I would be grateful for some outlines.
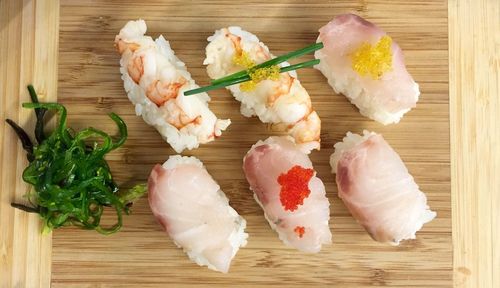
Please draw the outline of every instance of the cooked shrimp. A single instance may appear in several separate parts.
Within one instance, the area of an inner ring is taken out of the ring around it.
[[[319,149],[321,122],[317,114],[312,107],[310,96],[298,80],[295,72],[280,73],[276,80],[267,79],[259,82],[252,86],[246,83],[238,84],[227,87],[232,93],[235,98],[241,102],[240,112],[245,116],[250,117],[256,115],[263,123],[270,123],[274,130],[284,131],[294,137],[297,143],[308,143],[311,149]],[[237,27],[230,27],[215,31],[214,35],[208,38],[209,43],[206,49],[206,58],[204,62],[207,66],[208,75],[214,79],[226,76],[266,61],[274,57],[263,43],[254,35]],[[290,65],[285,62],[283,66]]]
[[[159,80],[156,80],[150,84],[147,88],[146,92],[146,96],[153,102],[159,106],[163,105],[163,104],[170,99],[175,99],[179,92],[179,90],[187,81],[183,78],[182,78],[176,82],[163,82]]]
[[[200,143],[206,143],[211,141],[229,126],[231,120],[220,120],[208,109],[209,96],[205,93],[186,97],[183,92],[198,87],[192,79],[185,66],[174,54],[168,42],[161,36],[154,41],[151,37],[144,35],[146,31],[146,23],[142,20],[128,22],[116,37],[115,45],[122,58],[120,62],[121,66],[120,70],[124,81],[124,86],[130,100],[135,104],[137,115],[142,115],[145,122],[155,127],[166,141],[179,153],[186,149],[197,148]]]

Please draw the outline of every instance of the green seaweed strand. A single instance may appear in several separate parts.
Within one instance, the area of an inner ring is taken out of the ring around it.
[[[127,127],[123,120],[117,115],[113,113],[109,115],[119,128],[119,137],[114,139],[103,131],[90,127],[75,133],[66,124],[67,112],[64,106],[57,103],[38,103],[35,91],[30,87],[33,103],[24,103],[23,107],[36,110],[37,120],[35,135],[39,142],[37,146],[33,146],[29,165],[25,169],[22,176],[24,181],[32,185],[34,189],[28,196],[29,200],[36,207],[28,207],[14,202],[12,206],[31,212],[38,212],[44,223],[43,231],[47,232],[60,227],[70,225],[75,225],[85,229],[92,229],[102,234],[111,234],[119,231],[122,226],[122,213],[128,213],[129,204],[143,195],[147,188],[143,185],[139,185],[127,192],[118,194],[119,189],[113,178],[108,165],[104,158],[107,153],[122,146],[127,138]],[[56,129],[48,136],[43,133],[43,116],[47,110],[54,110],[59,114],[59,119]],[[108,227],[103,227],[100,222],[106,206],[113,208],[116,214],[116,223]]]

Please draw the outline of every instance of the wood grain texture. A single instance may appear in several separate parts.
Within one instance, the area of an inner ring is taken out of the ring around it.
[[[334,243],[317,254],[309,255],[285,247],[266,223],[261,210],[253,199],[241,169],[242,158],[253,143],[271,134],[256,118],[247,119],[239,114],[239,105],[226,90],[213,91],[210,107],[222,118],[230,117],[234,123],[218,140],[186,154],[199,157],[226,193],[232,205],[248,222],[249,243],[237,255],[227,276],[190,263],[184,253],[173,244],[153,218],[145,198],[138,201],[131,216],[126,217],[124,229],[116,235],[104,237],[92,232],[73,229],[62,229],[54,233],[52,287],[184,287],[198,285],[219,287],[248,286],[343,286],[359,287],[380,285],[409,287],[452,286],[452,256],[449,141],[447,2],[443,1],[248,1],[235,5],[235,1],[76,1],[62,0],[61,6],[59,68],[59,100],[68,107],[70,125],[80,128],[90,125],[114,132],[113,123],[107,119],[106,113],[113,111],[124,117],[129,127],[129,139],[124,147],[109,156],[112,170],[119,183],[129,186],[137,182],[144,182],[154,164],[161,163],[174,153],[155,131],[134,114],[134,109],[125,95],[118,68],[119,57],[113,46],[114,37],[128,20],[144,18],[149,26],[148,35],[156,36],[163,33],[199,84],[207,84],[209,80],[202,65],[207,38],[216,29],[229,25],[239,25],[259,36],[276,55],[303,47],[315,41],[318,29],[336,15],[346,12],[354,12],[380,25],[399,43],[405,52],[408,68],[421,85],[422,95],[417,108],[407,114],[400,124],[385,127],[365,118],[341,95],[335,94],[318,71],[309,68],[299,72],[300,79],[311,95],[313,103],[323,122],[321,151],[312,153],[311,157],[320,177],[325,183],[332,210],[331,226]],[[431,207],[438,212],[438,218],[423,228],[416,240],[405,242],[399,247],[390,247],[372,241],[350,215],[338,197],[333,175],[329,171],[328,157],[333,151],[332,146],[349,131],[360,132],[364,129],[374,130],[383,134],[401,156],[427,196]]]
[[[456,287],[500,287],[500,157],[500,126],[499,122],[500,106],[500,1],[494,0],[470,1],[454,1],[449,2],[450,64],[451,126],[452,184],[454,261],[454,282]]]
[[[0,160],[1,166],[0,187],[0,287],[46,287],[50,286],[51,264],[51,235],[41,236],[41,224],[38,216],[10,208],[10,202],[26,202],[23,196],[29,189],[21,179],[22,172],[27,163],[25,153],[11,128],[3,120],[9,118],[31,131],[34,126],[33,112],[21,108],[21,103],[29,101],[26,85],[33,84],[39,93],[40,101],[55,101],[57,93],[57,66],[59,10],[59,2],[51,0],[22,1],[16,0],[0,0],[0,89],[1,93],[0,110],[1,125],[0,130]]]
[[[143,200],[137,205],[141,208],[133,215],[140,218],[127,222],[128,227],[120,237],[126,238],[115,243],[115,238],[108,239],[103,243],[91,233],[70,230],[57,232],[64,233],[57,242],[62,248],[56,248],[56,254],[68,253],[58,258],[60,269],[65,264],[73,264],[71,259],[77,259],[77,265],[71,265],[64,270],[55,270],[55,287],[107,287],[126,282],[122,287],[136,287],[140,280],[143,287],[155,287],[163,283],[169,282],[176,286],[190,286],[194,282],[192,275],[211,274],[211,278],[197,278],[208,284],[227,282],[234,283],[243,278],[242,286],[249,286],[250,280],[244,278],[255,276],[256,283],[273,283],[277,280],[286,280],[287,272],[276,273],[276,269],[287,269],[294,272],[305,267],[315,269],[309,277],[324,276],[312,283],[360,286],[386,284],[398,272],[397,278],[407,280],[388,284],[413,285],[417,284],[435,286],[432,280],[440,277],[432,277],[415,282],[409,277],[402,273],[418,264],[411,261],[395,270],[372,268],[375,264],[364,261],[379,260],[374,255],[380,248],[369,241],[355,225],[334,195],[330,195],[334,203],[335,220],[332,226],[335,237],[335,244],[342,244],[321,264],[313,262],[325,259],[314,256],[304,263],[296,260],[311,255],[301,255],[283,248],[270,232],[261,228],[266,226],[257,208],[245,195],[245,199],[235,199],[247,186],[239,176],[236,181],[226,180],[222,184],[237,209],[246,216],[249,222],[255,222],[254,227],[249,229],[254,238],[260,238],[259,242],[242,250],[234,264],[230,278],[195,267],[185,259],[181,252],[166,244],[162,234],[153,222]],[[499,232],[499,177],[499,154],[498,150],[499,126],[496,120],[499,111],[498,100],[499,91],[498,28],[499,13],[498,0],[472,1],[459,0],[449,2],[450,64],[452,153],[454,256],[454,268],[455,287],[500,287],[499,275],[500,261],[498,242],[493,239]],[[29,126],[27,114],[19,109],[19,103],[28,99],[23,86],[29,82],[34,83],[38,89],[42,89],[46,100],[55,99],[54,73],[57,62],[56,58],[58,1],[31,1],[1,0],[0,5],[0,86],[2,90],[0,112],[2,119],[9,117]],[[0,131],[1,154],[0,203],[0,287],[48,287],[50,266],[50,237],[40,238],[38,232],[40,228],[36,218],[10,209],[8,203],[24,194],[26,188],[17,178],[24,165],[24,154],[5,123]],[[129,152],[139,148],[129,144],[127,149],[115,154],[113,158],[117,165],[124,165],[132,172],[123,171],[118,177],[127,180],[144,179],[151,164],[164,159],[170,152],[160,148],[144,154]],[[415,51],[405,51],[408,59],[410,53],[416,55],[409,63],[413,73],[420,72],[416,80],[426,80],[426,87],[433,87],[426,92],[439,91],[426,99],[426,104],[439,95],[446,96],[446,85],[433,83],[433,76],[440,75],[440,69],[429,75],[425,70],[432,71],[431,67],[416,68],[426,56],[414,54],[420,45],[412,45]],[[386,17],[382,3],[371,1],[365,4],[344,2],[325,6],[318,9],[334,9],[332,15],[348,10],[356,11],[365,16],[370,16],[375,20]],[[370,124],[356,114],[355,110],[340,97],[334,95],[332,100],[338,107],[337,115],[344,118],[355,116],[352,120],[333,119],[345,127],[359,121],[358,126]],[[412,143],[399,141],[397,150],[407,158],[439,159],[447,162],[444,152],[427,155],[412,150]],[[80,103],[85,108],[96,109],[97,113],[115,108],[117,104],[109,103],[107,97],[94,96],[90,104]],[[135,146],[146,142],[149,147],[158,147],[164,145],[150,128],[146,131],[152,140],[136,137]],[[82,57],[82,63],[92,64],[92,59],[100,59],[91,50],[76,46],[75,55]],[[408,3],[404,5],[394,5],[388,10],[412,16],[411,9],[419,5]],[[211,158],[211,173],[224,176],[224,161]],[[109,25],[103,18],[95,19],[97,14],[87,16],[91,25]],[[194,69],[199,71],[196,79],[203,83],[206,78],[198,63],[193,60]],[[439,182],[439,177],[421,177],[429,188]],[[249,19],[239,19],[240,8],[228,7],[238,16],[228,17],[240,23]],[[416,161],[409,171],[420,173],[427,171]],[[439,57],[438,66],[447,60],[440,54],[435,54],[430,60],[435,62]],[[434,36],[433,41],[440,39],[438,47],[443,52],[446,38]],[[258,122],[252,121],[259,128],[243,134],[262,133],[258,136],[265,136]],[[426,116],[423,110],[417,117],[426,117],[430,120],[437,115],[443,120],[446,115],[436,114]],[[135,120],[131,129],[145,129],[144,123]],[[274,41],[272,48],[287,49],[281,41]],[[256,267],[268,267],[270,274],[256,272]],[[292,12],[290,18],[301,18],[296,9],[284,9]],[[184,15],[180,25],[188,26],[187,18],[196,16]],[[103,83],[98,89],[103,95],[109,92]],[[421,239],[432,244],[432,233]],[[156,230],[153,240],[147,232],[148,228]],[[390,254],[384,262],[404,255]],[[335,134],[329,144],[341,138],[340,132]],[[444,183],[433,190],[450,189]],[[76,121],[83,125],[86,118],[81,115]],[[114,94],[119,95],[121,87],[114,85]],[[439,141],[433,149],[446,145],[445,141]],[[185,271],[171,270],[177,263]],[[129,12],[130,18],[139,16],[140,12]],[[413,37],[411,33],[401,33],[398,37]],[[78,77],[78,68],[67,77]],[[237,106],[217,99],[220,105]],[[386,19],[385,28],[392,33],[387,27],[393,19]],[[133,233],[140,233],[145,239],[137,239]],[[323,273],[319,266],[328,266],[329,270]],[[193,54],[200,60],[199,51],[192,50]],[[353,254],[345,248],[361,250]],[[261,241],[267,236],[272,245]],[[427,14],[442,13],[440,8]],[[397,24],[403,25],[405,21],[402,16]],[[421,23],[427,27],[433,26],[432,22]],[[438,225],[428,232],[440,231]],[[298,284],[308,282],[309,278],[305,277]],[[97,272],[88,280],[88,272]],[[107,57],[117,57],[107,50]],[[413,26],[419,22],[410,17]],[[142,250],[149,251],[147,255],[140,255]],[[16,169],[4,169],[13,167],[11,163],[16,163]],[[435,170],[438,175],[447,171]],[[167,31],[159,27],[157,33]],[[204,37],[210,33],[202,29]],[[302,278],[302,274],[288,279]],[[224,148],[233,148],[229,142]],[[425,14],[419,14],[421,20],[425,18]],[[164,248],[173,250],[165,254]],[[395,261],[392,267],[397,267],[399,262]],[[165,6],[154,2],[155,7]],[[247,148],[241,148],[239,153],[243,153]],[[335,190],[329,182],[328,189]],[[240,116],[233,112],[232,118]],[[149,13],[159,18],[158,13]],[[128,109],[124,100],[123,109]],[[441,284],[450,283],[441,279]],[[151,270],[149,266],[160,266]],[[125,263],[116,263],[123,260],[129,261]],[[324,273],[332,275],[325,278]],[[398,137],[396,131],[392,137]],[[72,269],[81,269],[78,273]],[[445,25],[441,18],[440,25]],[[378,125],[371,125],[379,130]],[[380,253],[387,253],[384,248]],[[129,20],[125,17],[119,21]],[[250,218],[246,215],[256,214]],[[103,268],[109,271],[98,271]],[[360,271],[365,273],[359,277]],[[182,35],[176,35],[182,40]],[[200,49],[205,44],[199,44]],[[329,173],[323,173],[327,178]],[[93,122],[99,124],[98,119]],[[121,23],[114,28],[118,29]],[[112,73],[119,74],[109,69]]]

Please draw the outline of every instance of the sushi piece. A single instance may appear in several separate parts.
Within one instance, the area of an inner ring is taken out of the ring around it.
[[[280,239],[287,245],[304,252],[315,253],[320,251],[322,245],[331,243],[332,236],[328,224],[330,216],[329,202],[325,194],[325,188],[321,180],[317,177],[310,160],[307,155],[307,145],[295,144],[293,138],[286,136],[281,137],[271,137],[264,141],[257,142],[244,157],[243,169],[256,201],[264,210],[264,214],[272,229],[278,233]]]
[[[244,232],[246,222],[229,204],[228,200],[223,192],[204,167],[201,161],[194,157],[184,157],[178,155],[170,157],[163,165],[156,165],[151,172],[148,183],[148,194],[150,208],[158,221],[163,227],[178,247],[182,247],[192,261],[200,265],[205,265],[214,270],[227,273],[232,259],[233,259],[240,247],[246,246],[248,234]]]
[[[327,78],[330,85],[338,93],[342,93],[359,109],[361,114],[385,125],[393,123],[398,123],[405,113],[416,106],[420,94],[418,85],[406,69],[401,48],[380,28],[360,17],[351,13],[338,16],[319,30],[318,42],[323,42],[324,48],[315,52],[315,58],[322,60],[316,67]]]
[[[146,123],[155,127],[161,135],[172,147],[179,154],[185,149],[197,148],[201,144],[210,142],[229,126],[230,120],[219,120],[208,107],[208,102],[210,98],[205,92],[189,97],[184,96],[184,91],[200,87],[193,80],[184,63],[176,57],[168,42],[162,35],[155,40],[145,35],[147,27],[143,20],[129,21],[115,38],[115,45],[121,55],[120,68],[125,89],[130,100],[135,106],[135,111],[137,115],[142,117]]]
[[[363,135],[355,134],[348,132],[343,141],[335,144],[335,152],[331,155],[330,162],[332,172],[336,174],[336,180],[338,188],[338,195],[343,201],[353,216],[365,229],[374,240],[395,245],[406,239],[415,239],[417,231],[421,229],[424,224],[429,222],[435,218],[436,213],[430,210],[425,194],[421,191],[399,156],[384,139],[381,135],[364,130]]]
[[[294,138],[298,144],[308,143],[309,150],[320,148],[320,138],[321,122],[318,115],[312,106],[310,96],[297,78],[296,72],[291,71],[279,74],[275,79],[268,79],[255,83],[251,81],[226,87],[241,104],[240,112],[246,117],[257,116],[264,123],[270,123],[271,129],[275,131],[286,132]],[[206,48],[206,58],[203,63],[207,66],[207,74],[213,79],[220,78],[248,68],[274,58],[267,47],[254,35],[237,27],[228,27],[216,31],[214,35],[208,38],[209,43]],[[289,63],[285,62],[281,66],[289,66]]]

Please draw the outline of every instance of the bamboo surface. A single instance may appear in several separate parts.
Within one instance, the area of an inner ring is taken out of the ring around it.
[[[452,282],[452,256],[449,139],[447,9],[445,1],[430,1],[427,6],[405,1],[391,1],[391,5],[380,1],[354,2],[320,1],[294,2],[256,1],[233,5],[234,1],[214,1],[202,6],[198,2],[148,1],[147,5],[133,1],[101,1],[61,1],[59,67],[59,101],[68,107],[70,125],[80,128],[90,125],[114,132],[114,125],[105,114],[113,111],[124,117],[130,128],[128,141],[124,147],[109,157],[112,170],[119,183],[131,184],[145,181],[154,164],[163,162],[174,153],[155,131],[135,115],[133,106],[126,97],[118,68],[119,56],[113,46],[114,37],[127,21],[142,18],[147,22],[149,35],[156,37],[163,34],[199,84],[205,85],[209,79],[202,64],[207,37],[226,25],[239,25],[254,33],[277,55],[315,43],[318,29],[337,14],[353,11],[382,26],[403,47],[410,72],[421,85],[422,95],[417,108],[407,114],[400,124],[385,127],[364,117],[341,95],[336,95],[319,72],[313,69],[300,70],[298,74],[322,120],[322,151],[312,152],[311,157],[319,176],[325,183],[328,197],[331,202],[333,245],[325,247],[320,253],[309,255],[285,247],[269,227],[251,193],[241,168],[243,156],[254,143],[271,135],[264,123],[240,116],[238,103],[223,89],[212,92],[211,108],[220,118],[230,118],[233,123],[216,141],[184,154],[197,156],[225,191],[233,206],[248,222],[249,243],[235,257],[229,274],[225,275],[194,264],[171,241],[152,216],[145,198],[139,201],[125,221],[125,228],[118,234],[108,237],[74,229],[57,230],[53,237],[53,287],[66,287],[97,284],[114,287],[211,285],[215,287],[254,286],[347,286],[356,287],[376,285],[397,286],[450,286]],[[328,163],[333,144],[342,139],[347,131],[360,132],[364,129],[379,131],[400,154],[429,200],[430,205],[438,214],[438,218],[423,228],[416,240],[403,243],[400,247],[392,247],[374,242],[349,214],[339,198]]]
[[[449,2],[450,68],[450,86],[451,136],[453,231],[454,263],[454,282],[456,287],[500,287],[500,132],[500,0],[482,1],[454,1]]]
[[[33,111],[21,109],[21,103],[29,101],[29,96],[26,88],[27,84],[33,84],[37,89],[41,101],[57,101],[57,69],[59,10],[59,1],[48,0],[24,1],[10,1],[0,0],[0,120],[0,162],[1,168],[0,189],[0,287],[49,287],[51,277],[51,252],[52,240],[50,235],[41,236],[41,224],[38,216],[13,209],[10,205],[12,201],[27,203],[23,196],[29,189],[21,180],[22,172],[27,163],[25,153],[12,130],[3,119],[10,118],[29,131],[33,131],[34,123]]]
[[[277,54],[300,48],[314,41],[319,27],[340,13],[354,12],[376,23],[388,32],[403,48],[409,70],[421,86],[422,95],[417,107],[405,116],[400,124],[385,127],[365,118],[341,95],[334,94],[318,70],[307,69],[299,72],[300,79],[310,94],[323,123],[321,152],[312,152],[311,158],[320,177],[325,183],[332,210],[331,226],[334,243],[317,254],[303,254],[283,246],[268,226],[252,197],[241,170],[241,159],[252,144],[270,135],[265,126],[255,119],[247,119],[240,115],[238,103],[224,90],[212,92],[211,108],[222,118],[229,117],[234,122],[219,140],[185,154],[199,157],[226,193],[232,205],[248,222],[249,244],[236,255],[229,274],[224,275],[193,264],[170,240],[155,221],[144,198],[134,206],[133,214],[126,217],[124,230],[107,238],[93,232],[67,228],[54,232],[51,275],[51,236],[40,237],[38,218],[11,209],[8,202],[20,199],[27,189],[19,178],[25,163],[24,153],[6,124],[1,129],[0,277],[1,287],[47,287],[52,277],[52,287],[186,287],[195,285],[220,287],[247,286],[284,286],[360,287],[364,286],[449,287],[453,282],[460,287],[498,287],[499,249],[494,239],[498,234],[499,203],[498,156],[499,123],[494,121],[498,114],[498,35],[498,1],[420,1],[327,1],[287,2],[253,1],[231,6],[234,1],[95,1],[61,1],[59,24],[59,1],[0,0],[1,30],[0,46],[1,114],[28,126],[29,113],[20,109],[20,103],[26,100],[25,85],[30,82],[51,101],[59,90],[59,100],[69,108],[69,124],[76,128],[92,126],[112,132],[114,128],[106,113],[113,111],[123,116],[129,127],[128,144],[108,157],[116,179],[126,187],[145,180],[152,166],[165,160],[174,153],[155,131],[136,116],[123,90],[118,69],[118,56],[113,47],[114,36],[128,20],[142,18],[147,21],[150,36],[163,34],[199,84],[207,84],[208,78],[202,65],[206,37],[222,26],[239,25],[256,34]],[[333,151],[332,146],[348,131],[359,132],[363,129],[379,131],[402,157],[439,217],[417,234],[417,239],[393,248],[373,242],[351,217],[338,197],[333,177],[329,172],[328,157]],[[59,88],[55,85],[58,64]],[[450,36],[450,50],[448,54],[448,31]],[[450,174],[450,139],[452,165]],[[452,247],[452,213],[453,217],[453,252]],[[451,94],[449,106],[448,79]],[[451,71],[448,76],[448,55]]]

